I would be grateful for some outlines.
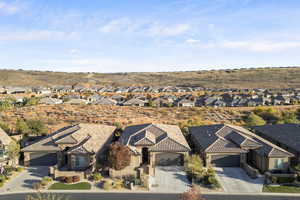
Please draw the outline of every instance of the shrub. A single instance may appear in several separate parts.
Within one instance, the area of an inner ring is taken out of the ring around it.
[[[208,183],[214,187],[218,188],[219,186],[220,188],[220,185],[218,181],[215,176],[209,176],[208,179]]]
[[[47,176],[45,176],[45,178],[44,176],[42,180],[48,182],[52,182],[53,180],[51,177]]]
[[[106,190],[110,190],[112,187],[112,181],[110,180],[105,180],[103,184],[103,189]]]
[[[17,172],[21,172],[25,169],[21,167],[17,167],[16,170]]]
[[[114,188],[117,189],[121,189],[123,186],[123,180],[122,179],[118,179],[114,181]]]
[[[72,183],[73,183],[73,177],[71,176],[69,176],[65,178],[65,182],[69,184]]]
[[[259,126],[264,125],[266,124],[265,120],[261,117],[253,113],[252,113],[247,117],[246,121],[246,125],[249,126]]]
[[[273,176],[271,178],[271,182],[275,184],[279,181],[278,180],[277,177]]]
[[[103,175],[102,177],[101,173],[95,173],[91,175],[92,180],[95,181],[101,181],[103,179]]]
[[[0,181],[0,188],[4,186],[4,182],[2,181]]]
[[[295,181],[297,179],[294,177],[277,177],[277,182],[280,184],[287,183],[291,183]]]
[[[73,176],[72,178],[74,183],[77,182],[81,181],[80,180],[80,176]]]
[[[117,170],[121,170],[130,165],[131,155],[130,149],[126,146],[123,145],[118,142],[114,143],[109,146],[108,157],[109,166],[114,169]]]

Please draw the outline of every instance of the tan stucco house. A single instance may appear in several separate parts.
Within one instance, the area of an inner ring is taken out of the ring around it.
[[[184,156],[190,152],[190,148],[186,140],[179,127],[175,125],[157,124],[143,124],[139,125],[130,126],[126,127],[120,138],[120,143],[129,147],[132,151],[131,164],[129,168],[128,173],[129,173],[135,170],[141,173],[145,173],[151,175],[155,175],[155,167],[160,166],[183,165],[184,160]]]
[[[262,172],[273,170],[287,170],[290,164],[290,160],[294,155],[257,135],[242,127],[226,124],[215,124],[217,125],[212,125],[191,127],[189,130],[191,134],[191,138],[195,148],[200,154],[207,166],[226,167],[241,167],[244,165],[249,165],[257,169]]]
[[[24,153],[24,164],[27,166],[57,166],[58,169],[69,171],[83,171],[95,167],[96,161],[100,162],[105,159],[106,154],[105,152],[109,144],[112,142],[114,133],[116,127],[112,126],[96,124],[86,124],[82,123],[77,125],[68,126],[58,130],[42,139],[20,150]]]

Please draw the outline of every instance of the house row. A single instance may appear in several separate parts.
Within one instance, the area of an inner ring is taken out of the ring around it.
[[[196,92],[203,91],[201,92],[222,93],[254,93],[258,95],[280,93],[287,94],[292,96],[296,93],[300,93],[300,89],[296,88],[271,89],[261,88],[248,89],[228,88],[208,88],[197,86],[132,86],[124,87],[102,86],[92,86],[88,87],[83,84],[75,84],[73,85],[67,85],[46,87],[42,86],[35,87],[25,86],[0,86],[0,94],[7,94],[30,93],[42,94],[57,93],[72,93],[70,92],[85,93],[89,92],[92,93],[175,93]]]
[[[118,141],[129,148],[131,153],[131,165],[118,172],[110,169],[111,175],[117,174],[118,176],[131,175],[137,175],[144,173],[155,177],[155,170],[156,166],[163,166],[184,165],[184,157],[192,152],[199,154],[204,161],[206,166],[223,167],[241,167],[247,170],[252,168],[263,173],[263,172],[275,170],[284,172],[288,170],[291,162],[298,154],[300,150],[297,146],[282,142],[282,140],[274,138],[270,140],[253,131],[237,126],[224,124],[190,127],[189,131],[191,138],[187,141],[179,127],[175,125],[159,124],[141,124],[126,127],[118,139],[115,135],[116,127],[112,126],[96,124],[77,124],[62,128],[43,138],[22,148],[24,155],[24,164],[27,166],[55,166],[53,173],[65,171],[82,172],[86,173],[94,170],[97,162],[105,165],[107,158],[107,151],[108,145],[115,141]],[[289,135],[300,143],[300,129],[299,125],[288,125],[286,127],[293,126],[295,130]],[[254,127],[254,129],[263,132],[264,127]],[[284,135],[284,130],[278,133]]]
[[[151,97],[150,95],[146,95],[140,94],[124,96],[120,94],[115,94],[111,96],[96,94],[88,96],[83,96],[79,94],[71,94],[62,96],[59,98],[45,97],[41,99],[40,103],[43,104],[63,104],[61,103],[70,104],[84,104],[107,105],[134,106],[143,106],[166,107],[196,107],[206,106],[217,107],[249,107],[260,106],[283,105],[287,105],[296,104],[300,102],[300,93],[295,94],[292,96],[285,94],[280,93],[259,95],[255,94],[237,94],[225,93],[220,95],[216,94],[196,96],[191,94],[179,95],[181,96],[173,95],[163,95],[156,97]]]

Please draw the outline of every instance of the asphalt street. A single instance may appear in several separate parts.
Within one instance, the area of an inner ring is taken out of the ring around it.
[[[66,197],[70,200],[179,200],[179,194],[169,194],[137,193],[139,194],[131,193],[64,193],[58,193]],[[208,200],[299,200],[300,196],[280,196],[274,195],[276,196],[254,195],[228,195],[224,194],[220,195],[210,194],[212,195],[202,195]],[[24,193],[25,194],[16,194],[0,195],[0,200],[24,200],[28,194]]]

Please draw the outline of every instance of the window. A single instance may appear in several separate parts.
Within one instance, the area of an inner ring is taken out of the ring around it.
[[[0,158],[3,158],[4,156],[4,152],[5,154],[4,149],[0,149]]]
[[[76,157],[75,155],[75,167],[78,168],[82,168],[87,167],[89,163],[88,162],[88,158],[85,156],[81,156],[77,155]]]
[[[277,169],[282,169],[284,166],[284,159],[280,158],[276,159],[275,160],[275,164],[274,168]]]

